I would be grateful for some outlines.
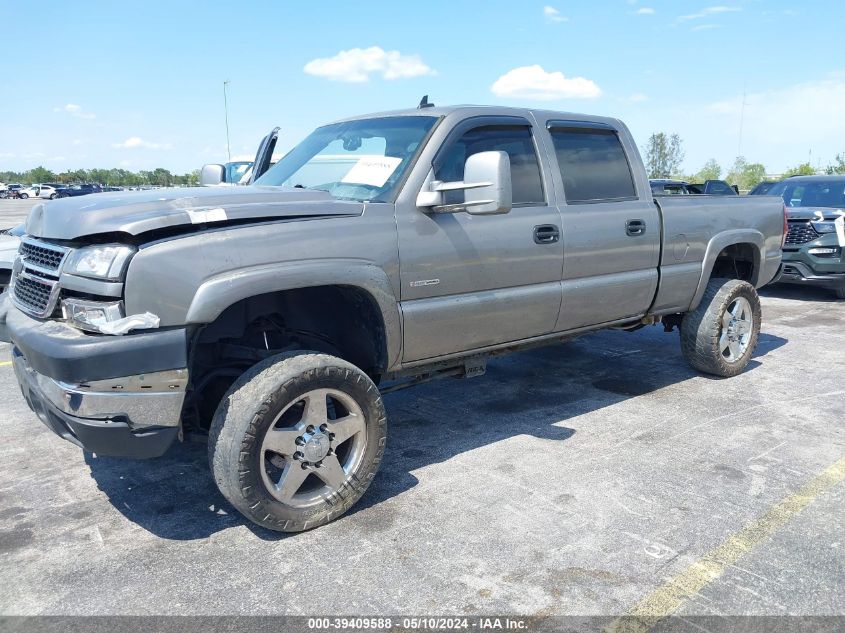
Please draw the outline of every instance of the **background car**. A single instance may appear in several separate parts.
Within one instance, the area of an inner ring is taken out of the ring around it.
[[[783,250],[783,268],[781,282],[816,286],[833,290],[838,298],[845,300],[845,228],[840,235],[836,222],[845,215],[845,176],[805,176],[788,178],[776,184],[769,190],[767,194],[781,196],[787,209],[788,221],[788,230]]]
[[[72,185],[61,191],[58,197],[72,197],[102,192],[103,190],[98,184],[78,184],[76,185]]]
[[[767,195],[773,186],[778,183],[775,181],[763,181],[758,184],[753,188],[749,191],[747,195]]]
[[[27,188],[24,188],[18,191],[18,197],[22,199],[35,198],[55,199],[59,197],[62,189],[58,189],[52,186],[40,184],[35,184]]]
[[[4,190],[0,191],[0,197],[7,198],[18,198],[18,192],[23,189],[23,185],[16,183],[8,184]]]
[[[653,195],[689,195],[693,194],[716,195],[738,195],[737,188],[721,180],[707,180],[703,183],[691,183],[682,180],[668,179],[650,179],[650,184]]]
[[[14,260],[17,254],[21,236],[24,234],[24,225],[22,224],[11,229],[0,232],[0,294],[5,291],[9,284]]]

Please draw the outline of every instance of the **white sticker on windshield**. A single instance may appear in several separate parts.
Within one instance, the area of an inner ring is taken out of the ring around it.
[[[393,173],[401,162],[401,158],[386,156],[363,156],[358,161],[340,181],[344,183],[368,185],[376,187],[382,187]]]

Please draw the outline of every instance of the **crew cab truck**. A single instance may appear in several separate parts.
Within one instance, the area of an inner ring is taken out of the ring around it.
[[[104,455],[156,457],[185,435],[207,433],[210,468],[223,495],[251,521],[277,531],[301,531],[342,516],[360,497],[375,477],[386,446],[387,417],[380,393],[430,378],[480,376],[489,356],[613,326],[632,330],[657,322],[680,331],[681,352],[695,369],[719,376],[732,376],[744,370],[757,342],[762,317],[756,290],[778,274],[784,228],[783,204],[778,198],[701,196],[655,199],[629,129],[616,119],[536,110],[473,106],[416,109],[352,118],[318,128],[251,186],[105,194],[87,200],[61,199],[33,207],[13,270],[7,324],[16,375],[28,404],[49,428],[82,448]]]

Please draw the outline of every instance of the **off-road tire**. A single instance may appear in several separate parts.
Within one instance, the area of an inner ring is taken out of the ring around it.
[[[684,315],[680,329],[681,347],[684,358],[693,368],[705,373],[723,377],[732,377],[742,372],[748,364],[756,347],[759,335],[762,314],[760,300],[754,287],[745,281],[721,278],[710,279],[699,305],[695,310]],[[750,339],[744,352],[737,360],[729,361],[723,356],[719,343],[723,328],[723,315],[738,297],[743,297],[750,303],[753,317]]]
[[[213,418],[209,434],[208,454],[213,477],[221,493],[241,513],[256,524],[275,531],[296,532],[314,528],[340,517],[359,500],[371,483],[381,463],[386,443],[386,413],[377,386],[359,368],[339,358],[314,352],[291,352],[269,358],[250,369],[235,382],[223,398]],[[324,388],[338,390],[353,398],[364,414],[366,441],[362,460],[340,488],[313,508],[303,509],[284,504],[270,494],[262,477],[263,459],[261,450],[263,439],[281,411],[309,391]]]

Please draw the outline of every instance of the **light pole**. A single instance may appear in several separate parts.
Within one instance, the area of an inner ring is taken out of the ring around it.
[[[228,113],[227,98],[227,86],[230,80],[224,80],[223,83],[224,105],[225,119],[226,128],[227,150],[228,162],[231,162],[231,157],[229,135]]]

